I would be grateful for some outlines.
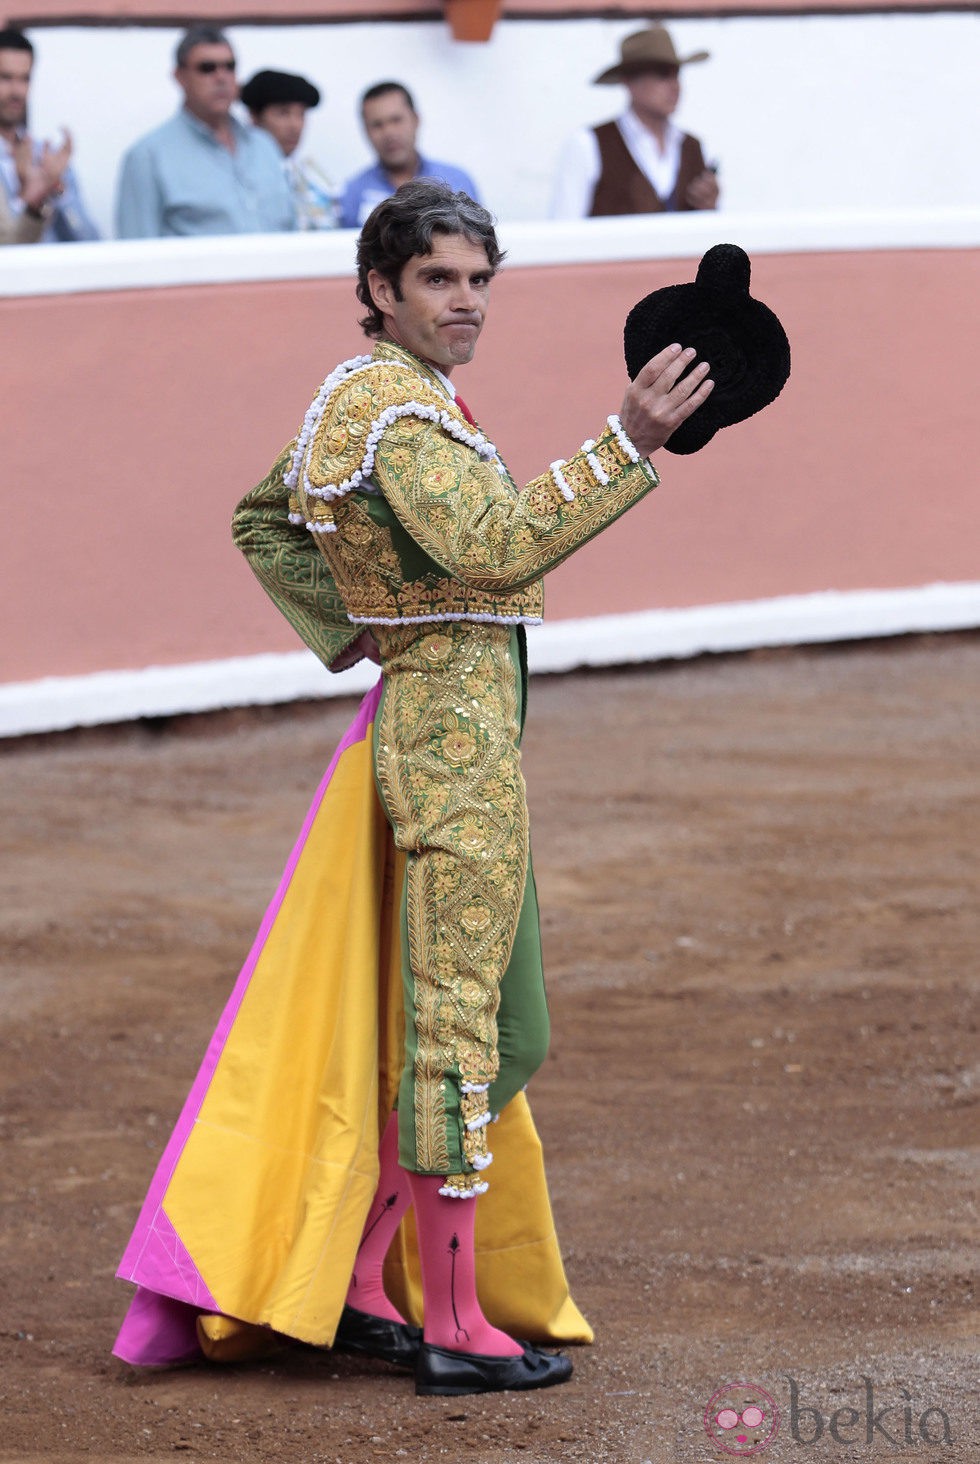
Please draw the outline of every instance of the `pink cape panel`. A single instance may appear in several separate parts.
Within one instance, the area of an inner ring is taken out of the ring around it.
[[[344,752],[367,736],[381,697],[381,680],[362,700],[356,716],[341,741],[318,788],[277,888],[216,1028],[172,1134],[155,1173],[116,1276],[137,1283],[138,1289],[112,1349],[123,1361],[148,1366],[185,1362],[201,1355],[196,1336],[196,1318],[199,1313],[221,1311],[163,1208],[163,1199],[199,1113],[260,956],[277,917],[324,796]]]

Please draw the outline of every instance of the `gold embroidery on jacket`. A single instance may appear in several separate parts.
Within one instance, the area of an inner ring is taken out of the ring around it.
[[[241,550],[269,597],[305,642],[328,667],[359,633],[352,624],[328,565],[304,528],[289,523],[285,515],[296,506],[288,499],[283,480],[295,446],[293,441],[283,450],[265,478],[242,499],[234,513],[232,528],[235,545]]]
[[[562,473],[575,496],[570,503],[562,497],[550,472],[535,478],[521,493],[513,482],[433,424],[402,417],[385,432],[376,453],[372,475],[413,540],[469,588],[470,597],[495,593],[502,597],[517,595],[634,503],[656,482],[652,468],[632,463],[607,426],[593,450],[609,481],[600,492],[586,453],[580,452],[563,466]],[[409,441],[413,450],[400,453],[392,450]]]
[[[338,531],[326,537],[327,543],[318,542],[338,582],[343,584],[351,619],[393,623],[432,620],[490,617],[500,622],[537,621],[541,616],[544,598],[539,584],[517,594],[505,595],[478,593],[432,566],[433,573],[406,580],[389,525],[377,523],[370,513],[363,495],[352,494],[332,507]]]
[[[327,498],[308,494],[302,482],[296,492],[297,505],[307,522],[336,530],[314,534],[355,622],[392,623],[463,618],[504,622],[539,620],[542,610],[541,576],[622,513],[659,481],[649,463],[633,463],[616,435],[606,426],[594,446],[571,457],[560,469],[572,501],[561,492],[550,469],[521,491],[498,462],[481,458],[470,442],[475,432],[424,365],[397,347],[383,341],[376,348],[373,362],[344,379],[329,401],[304,458],[306,481]],[[413,542],[412,568],[399,575],[396,526]],[[370,514],[359,475],[364,469],[381,494],[385,508]],[[596,478],[590,455],[608,482]],[[421,572],[419,549],[428,562]]]

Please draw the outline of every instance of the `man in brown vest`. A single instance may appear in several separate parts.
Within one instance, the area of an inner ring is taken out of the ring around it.
[[[575,134],[567,143],[560,162],[551,212],[554,218],[562,218],[715,209],[720,192],[714,170],[706,165],[699,140],[682,131],[670,120],[680,100],[679,67],[708,59],[707,51],[679,57],[665,27],[654,25],[624,38],[619,62],[595,77],[595,84],[624,84],[630,96],[630,107],[621,117]]]

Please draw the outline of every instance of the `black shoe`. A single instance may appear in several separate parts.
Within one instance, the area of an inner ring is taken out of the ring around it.
[[[572,1374],[572,1360],[565,1355],[546,1352],[528,1343],[523,1343],[524,1352],[518,1356],[491,1356],[453,1351],[422,1342],[416,1366],[416,1395],[454,1396],[508,1390],[524,1390],[548,1387],[566,1381]]]
[[[340,1318],[334,1342],[334,1350],[360,1354],[383,1360],[395,1365],[411,1369],[415,1366],[422,1340],[422,1328],[375,1316],[345,1305]]]

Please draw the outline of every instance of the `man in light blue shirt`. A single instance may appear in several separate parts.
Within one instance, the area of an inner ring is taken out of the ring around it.
[[[120,238],[217,235],[286,231],[295,228],[294,209],[279,150],[269,134],[240,124],[229,111],[238,94],[233,52],[223,32],[209,25],[190,28],[177,46],[175,77],[184,94],[184,105],[175,117],[134,144],[123,158],[117,190],[116,227]]]
[[[367,137],[378,158],[377,164],[352,177],[346,184],[341,204],[341,227],[360,228],[376,205],[394,193],[401,184],[420,178],[442,181],[455,191],[463,191],[476,201],[481,202],[474,183],[468,174],[457,166],[422,156],[415,147],[419,120],[411,93],[400,82],[386,81],[374,85],[363,94],[361,101],[362,120]]]

